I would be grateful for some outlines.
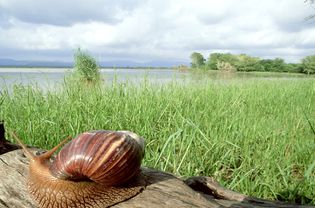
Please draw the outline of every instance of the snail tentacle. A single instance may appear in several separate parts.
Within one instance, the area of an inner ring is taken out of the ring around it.
[[[30,161],[34,161],[36,157],[30,150],[29,152],[29,150],[23,142],[18,138],[14,132],[11,132],[11,134],[18,143],[22,148],[25,155]]]

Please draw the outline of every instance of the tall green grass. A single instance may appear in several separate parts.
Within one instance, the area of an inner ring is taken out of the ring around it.
[[[93,57],[88,53],[83,51],[79,48],[78,48],[74,55],[74,68],[76,73],[74,74],[78,77],[83,81],[86,81],[91,83],[96,82],[98,82],[100,79],[100,68],[96,61],[94,57]]]
[[[5,120],[7,129],[16,132],[26,143],[43,148],[49,148],[55,145],[63,138],[69,135],[73,136],[84,131],[95,129],[131,130],[144,137],[147,143],[144,165],[171,172],[181,176],[204,175],[213,177],[229,188],[253,196],[315,205],[315,171],[313,167],[315,159],[315,137],[309,124],[315,125],[315,84],[313,80],[253,80],[255,81],[206,82],[181,84],[174,82],[161,85],[154,85],[147,82],[138,85],[113,83],[112,85],[83,85],[73,82],[65,82],[61,91],[45,91],[31,87],[16,86],[11,92],[3,91],[0,101],[0,119]]]

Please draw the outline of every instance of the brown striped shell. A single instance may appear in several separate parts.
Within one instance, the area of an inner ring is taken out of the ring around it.
[[[74,139],[63,147],[58,154],[49,169],[53,176],[60,179],[67,180],[81,181],[82,180],[91,180],[104,185],[105,186],[116,186],[124,183],[139,173],[141,162],[144,155],[144,140],[134,133],[126,131],[115,131],[99,130],[80,134]]]

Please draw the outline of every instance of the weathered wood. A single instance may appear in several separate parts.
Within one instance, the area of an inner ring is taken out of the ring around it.
[[[221,186],[217,181],[210,177],[205,177],[197,176],[195,177],[191,177],[186,180],[185,179],[185,183],[196,191],[198,191],[205,195],[214,197],[217,200],[221,200],[221,204],[223,205],[222,200],[226,200],[228,205],[231,201],[237,201],[241,203],[237,205],[242,205],[242,207],[274,207],[285,208],[308,207],[312,207],[314,208],[314,206],[302,206],[295,204],[289,204],[284,202],[278,201],[273,201],[261,199],[260,198],[250,197],[240,193],[232,191]]]
[[[194,207],[224,208],[225,207],[291,207],[310,208],[313,206],[307,206],[289,205],[284,203],[268,201],[259,199],[251,198],[235,192],[232,192],[222,187],[212,179],[207,177],[193,177],[184,181],[170,174],[152,169],[148,168],[143,168],[142,173],[148,186],[143,192],[131,199],[113,206],[117,208],[127,208],[134,207],[141,208],[150,207],[154,208],[160,207],[164,208],[169,207],[175,208],[179,207],[183,208]],[[22,150],[16,150],[0,155],[0,207],[36,207],[28,194],[26,186],[26,179],[28,172],[28,160],[24,155]],[[35,153],[39,150],[34,149]]]

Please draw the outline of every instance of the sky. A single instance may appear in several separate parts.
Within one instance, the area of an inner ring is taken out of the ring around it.
[[[78,47],[87,51],[99,61],[112,61],[127,60],[142,63],[153,61],[172,61],[189,63],[191,52],[201,52],[206,59],[210,53],[217,52],[240,54],[245,53],[252,56],[263,58],[272,58],[279,57],[288,62],[297,62],[306,55],[315,55],[315,20],[304,20],[310,15],[315,14],[315,4],[312,6],[300,0],[161,0],[66,0],[0,0],[0,59],[32,60],[45,61],[73,61],[73,53]]]

